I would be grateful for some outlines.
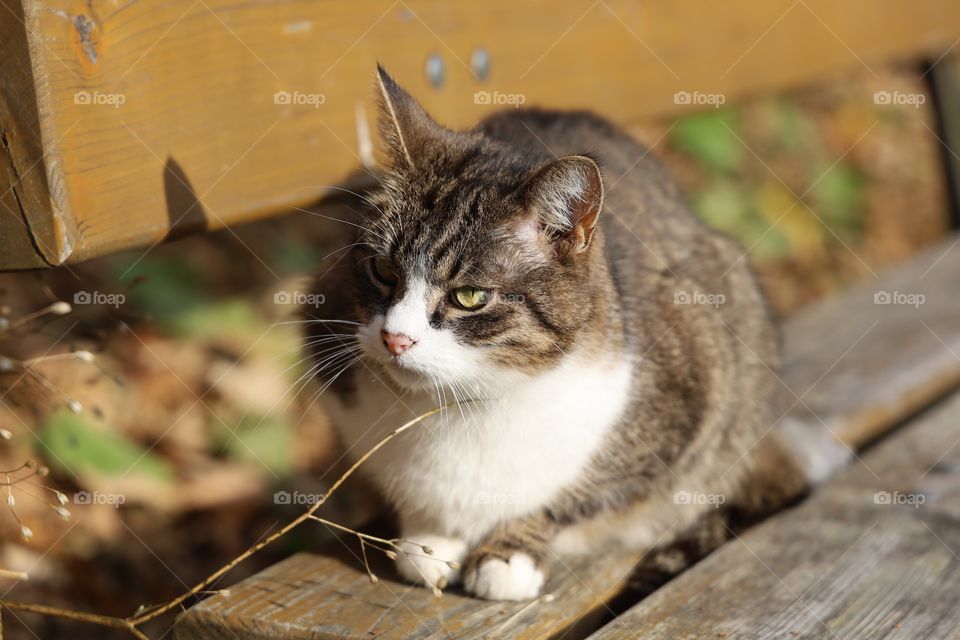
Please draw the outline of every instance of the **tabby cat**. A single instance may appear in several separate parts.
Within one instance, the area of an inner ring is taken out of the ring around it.
[[[327,299],[307,324],[317,377],[331,387],[323,396],[349,456],[357,458],[405,421],[440,404],[448,408],[394,439],[362,467],[398,515],[405,551],[395,560],[400,573],[409,580],[437,589],[458,583],[477,597],[516,600],[540,595],[553,554],[601,553],[613,543],[647,549],[676,538],[718,505],[755,500],[758,493],[794,495],[823,472],[823,458],[838,461],[843,455],[772,429],[779,357],[777,332],[761,292],[738,244],[703,225],[686,207],[675,184],[644,148],[608,121],[590,114],[518,108],[495,114],[468,131],[454,132],[440,125],[380,67],[380,133],[392,162],[355,220],[356,234],[343,258],[317,278],[315,289]]]

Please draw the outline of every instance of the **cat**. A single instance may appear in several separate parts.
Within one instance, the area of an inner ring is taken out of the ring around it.
[[[554,554],[601,553],[613,543],[640,549],[658,548],[689,530],[719,504],[774,503],[800,493],[815,479],[810,460],[819,452],[772,429],[780,354],[777,330],[762,293],[738,243],[702,224],[686,206],[676,185],[646,149],[608,121],[589,113],[516,108],[492,115],[467,131],[453,132],[438,123],[378,65],[379,129],[391,164],[352,222],[357,232],[336,263],[317,277],[313,289],[327,301],[306,325],[316,375],[329,389],[322,396],[348,455],[355,460],[404,422],[439,405],[446,409],[393,439],[361,467],[398,515],[403,542],[395,565],[405,579],[436,589],[459,583],[477,598],[523,601],[540,595]]]

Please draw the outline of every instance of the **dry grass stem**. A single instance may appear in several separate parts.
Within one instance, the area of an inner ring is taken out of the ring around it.
[[[470,401],[466,400],[437,407],[417,416],[391,432],[354,462],[332,485],[328,491],[302,514],[215,571],[191,588],[168,602],[145,609],[141,608],[131,616],[124,618],[100,615],[49,606],[0,599],[0,610],[4,608],[124,630],[140,640],[150,640],[138,627],[178,607],[192,597],[214,593],[227,593],[227,590],[209,590],[210,586],[238,565],[305,522],[313,520],[355,536],[360,540],[365,568],[372,582],[377,583],[380,579],[370,570],[365,547],[371,547],[383,552],[390,557],[396,557],[397,551],[409,553],[398,546],[402,539],[386,539],[362,533],[330,521],[315,516],[316,511],[374,454],[396,437],[432,416]],[[421,545],[421,550],[427,555],[432,555],[432,549]],[[10,490],[15,483],[9,480],[5,484]],[[434,592],[438,593],[440,588],[434,587]],[[457,563],[446,562],[452,567]],[[62,494],[56,492],[58,500]]]

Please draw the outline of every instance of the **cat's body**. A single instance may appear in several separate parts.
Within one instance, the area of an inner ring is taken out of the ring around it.
[[[805,483],[802,470],[769,435],[779,359],[776,333],[758,287],[737,244],[701,224],[683,204],[674,183],[638,143],[596,116],[516,109],[491,117],[469,133],[455,134],[436,125],[383,73],[383,132],[396,161],[385,188],[374,192],[360,246],[345,268],[329,271],[316,285],[329,300],[324,317],[358,322],[356,336],[363,356],[337,379],[327,403],[350,456],[360,456],[403,422],[440,404],[472,398],[398,437],[366,463],[365,471],[399,514],[402,536],[411,541],[397,566],[408,579],[442,587],[463,577],[468,590],[483,597],[517,599],[536,596],[553,553],[598,552],[613,540],[646,549],[670,540],[719,503],[735,503],[763,483],[793,494]],[[310,336],[319,339],[351,326],[316,323]],[[459,305],[459,298],[485,300],[475,311]],[[759,468],[773,465],[780,478],[764,478]],[[465,564],[463,572],[436,558]],[[320,349],[317,364],[332,368]],[[434,556],[418,552],[429,545]]]

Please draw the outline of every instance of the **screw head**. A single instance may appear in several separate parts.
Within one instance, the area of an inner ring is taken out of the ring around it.
[[[425,64],[425,72],[428,80],[433,87],[438,89],[442,87],[445,81],[445,66],[442,58],[436,53],[431,53],[427,58]]]
[[[478,80],[485,80],[488,78],[490,69],[490,54],[484,47],[478,47],[473,50],[470,59],[470,63],[473,73]]]

